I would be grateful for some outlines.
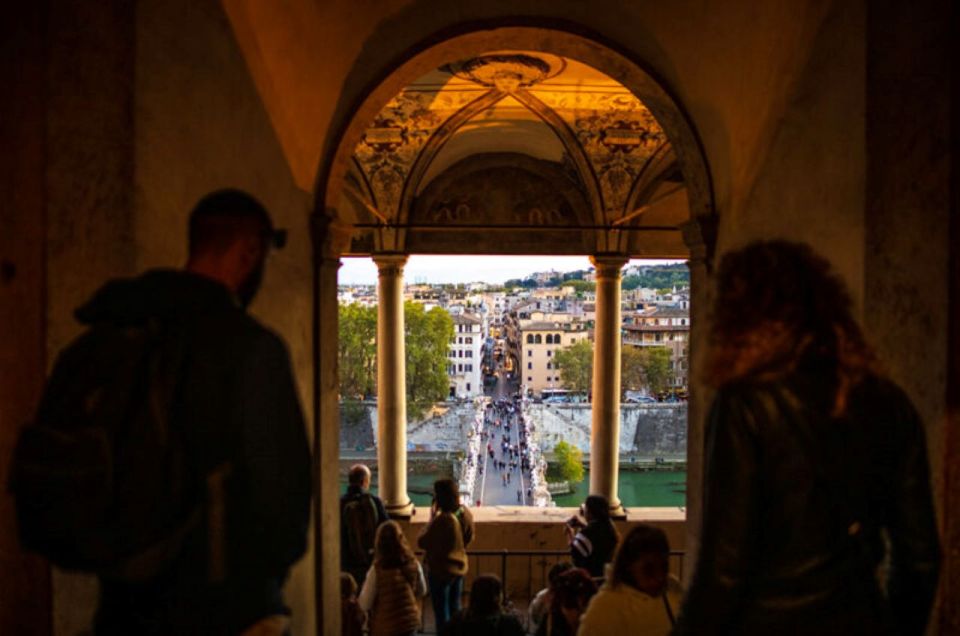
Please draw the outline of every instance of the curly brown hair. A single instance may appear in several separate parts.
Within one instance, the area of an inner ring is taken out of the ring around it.
[[[845,413],[848,393],[867,373],[877,370],[877,361],[852,313],[852,303],[845,285],[833,271],[828,261],[818,255],[808,245],[782,240],[772,240],[753,243],[723,256],[717,276],[717,292],[712,313],[711,344],[704,381],[717,388],[741,379],[777,380],[793,372],[804,359],[815,357],[831,366],[835,381],[833,415]]]

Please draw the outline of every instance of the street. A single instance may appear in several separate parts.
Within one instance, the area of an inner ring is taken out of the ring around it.
[[[528,491],[530,487],[530,469],[522,469],[523,441],[521,434],[522,424],[522,413],[519,403],[514,408],[512,383],[505,378],[506,373],[501,370],[496,384],[491,392],[492,407],[487,410],[487,422],[485,426],[488,435],[482,446],[484,450],[482,463],[483,473],[478,496],[482,505],[532,505]]]

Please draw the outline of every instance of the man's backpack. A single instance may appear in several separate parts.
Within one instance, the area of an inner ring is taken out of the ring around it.
[[[20,540],[24,548],[38,552],[60,567],[130,581],[146,580],[158,574],[178,552],[189,529],[199,520],[199,498],[187,463],[184,443],[170,416],[183,356],[181,339],[172,327],[153,320],[134,326],[95,324],[61,353],[43,393],[35,421],[22,431],[14,455],[9,485],[15,497]]]
[[[350,564],[367,566],[372,562],[375,533],[380,520],[378,509],[372,495],[368,493],[362,493],[350,499],[344,506],[342,522],[345,528],[346,544],[343,548]]]

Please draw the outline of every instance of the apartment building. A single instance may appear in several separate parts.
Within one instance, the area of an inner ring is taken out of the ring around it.
[[[554,363],[556,351],[589,337],[588,323],[569,315],[553,314],[548,321],[538,312],[533,320],[520,321],[519,338],[521,356],[518,374],[525,390],[538,397],[544,389],[562,388],[562,384],[560,372]]]
[[[688,372],[690,319],[688,308],[679,306],[653,306],[626,317],[623,326],[623,346],[664,347],[671,351],[671,360],[675,387],[688,387]]]
[[[453,314],[454,336],[450,343],[447,371],[450,389],[449,395],[453,398],[471,398],[482,394],[482,356],[481,351],[484,338],[482,318],[476,314],[464,312]]]

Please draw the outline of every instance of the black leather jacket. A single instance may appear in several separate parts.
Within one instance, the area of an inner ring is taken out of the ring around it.
[[[742,383],[719,390],[708,423],[702,540],[695,571],[674,634],[923,634],[935,591],[939,560],[939,546],[930,488],[924,431],[909,398],[891,382],[870,376],[851,391],[845,416],[830,417],[834,382],[808,370],[783,380],[769,383]],[[884,573],[885,585],[877,580],[878,566],[885,555],[890,557]]]

